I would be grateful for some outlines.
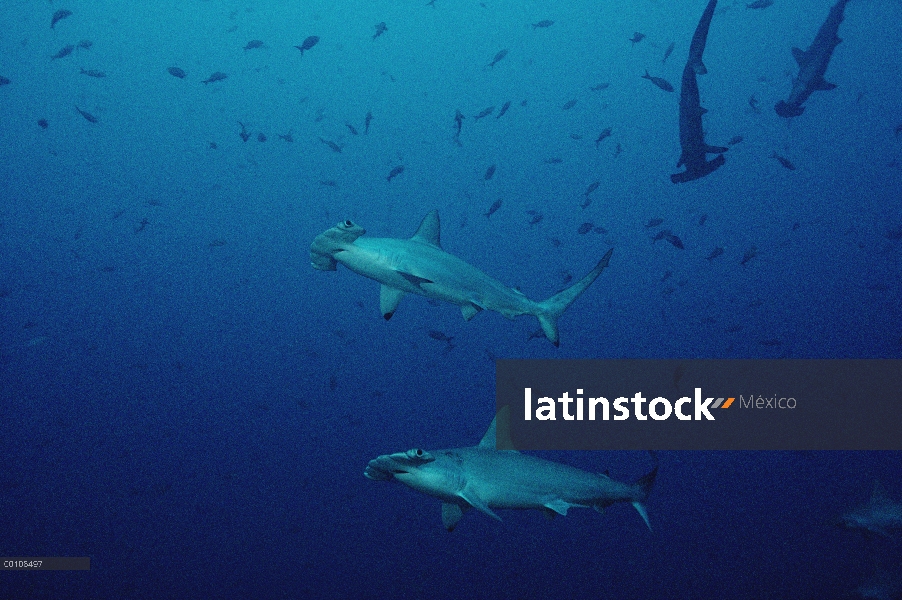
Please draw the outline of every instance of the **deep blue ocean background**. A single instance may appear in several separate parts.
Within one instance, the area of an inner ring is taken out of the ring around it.
[[[714,14],[700,82],[707,142],[730,146],[724,166],[704,179],[677,186],[669,181],[680,153],[676,115],[680,75],[704,1],[610,1],[319,0],[315,2],[4,0],[0,8],[0,140],[0,556],[91,556],[90,572],[0,572],[0,598],[564,598],[687,599],[847,598],[877,570],[902,570],[900,540],[867,538],[828,524],[840,514],[867,501],[875,478],[902,501],[902,453],[796,453],[661,452],[659,477],[648,503],[652,533],[628,504],[547,521],[538,511],[502,511],[503,524],[471,510],[452,534],[442,529],[439,502],[394,483],[369,482],[362,470],[378,454],[476,444],[494,411],[494,358],[902,358],[902,4],[895,0],[851,0],[827,77],[838,89],[811,95],[804,114],[788,122],[774,114],[773,103],[787,97],[796,66],[789,48],[808,46],[830,9],[830,0],[777,0],[765,10],[723,0]],[[346,218],[377,237],[409,237],[430,209],[440,210],[443,248],[539,300],[588,271],[613,246],[610,266],[560,320],[561,348],[529,336],[539,327],[531,316],[510,321],[488,311],[465,323],[457,307],[407,296],[389,324],[378,313],[378,284],[347,271],[321,272],[309,266],[312,238]],[[649,468],[641,452],[547,453],[547,457],[630,482]],[[647,70],[678,87],[669,94],[640,77]],[[685,249],[651,238],[664,228],[681,238]],[[321,40],[302,55],[295,47],[314,34]],[[62,8],[73,13],[50,27],[52,14]],[[454,117],[465,114],[457,145]],[[70,43],[72,55],[50,59]],[[204,85],[214,71],[229,77]]]

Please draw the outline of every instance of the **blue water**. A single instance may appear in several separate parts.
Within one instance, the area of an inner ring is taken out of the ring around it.
[[[442,530],[438,501],[403,487],[363,478],[366,462],[384,452],[476,444],[491,420],[494,404],[494,358],[801,358],[902,357],[902,133],[901,3],[891,0],[851,0],[827,77],[838,89],[813,93],[802,116],[786,122],[771,107],[789,95],[793,46],[807,47],[831,7],[825,0],[778,1],[761,11],[723,0],[714,16],[700,82],[707,142],[721,146],[736,135],[723,167],[704,179],[677,186],[669,181],[680,153],[676,116],[680,75],[703,2],[466,1],[175,2],[4,0],[0,10],[0,162],[0,556],[91,556],[90,572],[0,572],[0,598],[315,598],[846,598],[879,567],[900,570],[900,540],[867,538],[829,525],[836,516],[867,501],[874,478],[902,500],[902,453],[660,453],[660,473],[648,505],[653,534],[628,504],[547,521],[538,511],[502,511],[503,524],[471,510],[452,534]],[[378,285],[340,267],[336,274],[310,268],[309,243],[339,220],[352,219],[374,236],[409,237],[430,209],[440,210],[443,247],[535,299],[545,299],[614,248],[609,268],[560,320],[561,348],[529,336],[539,327],[531,316],[511,321],[488,311],[465,323],[457,307],[407,296],[389,324],[378,313]],[[630,482],[649,468],[645,454],[556,453],[548,457]],[[646,69],[678,87],[668,94],[640,77]],[[664,228],[680,238],[685,249],[651,238]],[[321,40],[302,55],[294,46],[313,34]],[[51,16],[61,8],[73,12],[50,29]],[[499,197],[503,205],[490,219],[482,216]],[[432,330],[453,337],[452,345],[429,336]],[[466,115],[456,144],[454,116]],[[605,230],[579,234],[583,222]],[[217,70],[228,78],[202,84]],[[50,58],[71,43],[70,56]]]

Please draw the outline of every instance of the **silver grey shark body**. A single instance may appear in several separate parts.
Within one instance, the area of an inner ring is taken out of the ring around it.
[[[318,270],[336,270],[338,262],[359,274],[381,283],[380,308],[385,320],[391,319],[404,293],[411,293],[460,305],[465,320],[469,320],[483,309],[496,311],[508,318],[526,314],[537,317],[547,338],[558,347],[557,319],[598,276],[608,264],[612,251],[608,251],[592,271],[574,285],[541,302],[532,301],[520,292],[490,277],[475,267],[444,251],[440,243],[440,225],[437,211],[431,211],[423,220],[415,235],[411,239],[388,238],[362,238],[366,231],[350,221],[344,221],[316,237],[311,247],[311,265]]]
[[[838,36],[838,29],[844,17],[844,8],[849,0],[838,0],[831,9],[827,18],[820,28],[808,51],[803,51],[796,47],[792,47],[792,53],[799,67],[799,71],[793,82],[791,93],[786,101],[779,101],[775,106],[775,111],[780,116],[786,118],[802,115],[804,108],[803,104],[814,91],[827,91],[835,89],[836,85],[825,81],[824,76],[836,46],[842,41]]]
[[[550,516],[557,514],[565,515],[570,507],[591,507],[601,512],[605,507],[618,502],[631,502],[651,530],[645,503],[657,473],[657,466],[634,484],[618,482],[603,474],[596,474],[562,464],[522,454],[516,450],[496,450],[496,420],[494,420],[478,446],[432,451],[417,449],[378,457],[369,463],[363,475],[373,480],[396,480],[414,489],[442,500],[442,519],[446,530],[452,531],[466,510],[473,507],[500,521],[493,509],[540,509]]]
[[[850,529],[855,529],[888,537],[893,533],[902,531],[902,503],[895,502],[889,498],[880,482],[875,480],[871,497],[868,503],[861,507],[852,510],[842,516],[841,521],[843,526]]]
[[[724,153],[729,148],[708,145],[705,141],[701,118],[707,111],[701,106],[697,75],[706,74],[707,70],[703,62],[703,57],[710,25],[718,0],[709,0],[692,38],[688,59],[683,71],[681,82],[681,92],[679,106],[679,125],[680,141],[682,152],[676,167],[686,166],[685,171],[671,175],[671,182],[682,183],[698,179],[713,172],[725,163]],[[707,154],[718,154],[711,161],[707,160]]]

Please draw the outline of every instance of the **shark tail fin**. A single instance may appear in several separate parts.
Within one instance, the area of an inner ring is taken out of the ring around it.
[[[555,346],[559,347],[559,336],[557,326],[557,320],[567,309],[595,280],[608,265],[613,249],[612,247],[602,258],[593,270],[572,286],[537,304],[538,310],[536,314],[545,335]]]
[[[643,519],[650,531],[652,530],[649,519],[645,503],[657,476],[658,468],[657,463],[652,470],[637,481],[635,485],[637,489],[639,497],[632,501],[631,503]]]

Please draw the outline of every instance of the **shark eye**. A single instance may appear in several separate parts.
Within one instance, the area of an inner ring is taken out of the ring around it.
[[[422,457],[424,453],[422,449],[415,449],[415,455],[418,457]]]
[[[348,220],[347,219],[344,223],[344,227],[346,228],[350,228],[354,226],[353,225],[352,221]]]

